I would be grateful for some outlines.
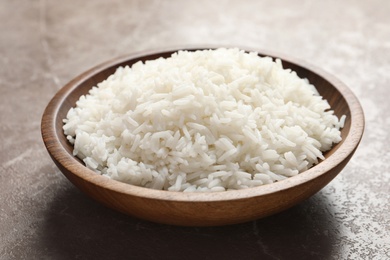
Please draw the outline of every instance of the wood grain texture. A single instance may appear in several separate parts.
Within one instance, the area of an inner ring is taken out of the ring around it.
[[[326,159],[310,169],[298,175],[276,183],[243,190],[212,193],[188,193],[153,190],[122,183],[99,175],[86,168],[80,160],[72,156],[73,147],[69,144],[62,130],[62,122],[70,108],[74,106],[79,97],[87,93],[91,88],[111,75],[118,66],[131,65],[136,62],[169,56],[178,49],[186,49],[193,50],[206,48],[179,48],[172,50],[138,53],[112,60],[93,68],[77,77],[62,88],[53,98],[48,105],[42,117],[41,128],[43,140],[48,151],[53,160],[64,175],[77,187],[91,197],[109,207],[130,215],[151,221],[168,224],[188,226],[212,226],[239,223],[271,215],[291,207],[313,195],[325,186],[341,171],[351,158],[361,139],[364,128],[364,117],[362,109],[355,95],[341,82],[325,72],[306,63],[286,56],[263,51],[259,51],[259,56],[268,56],[280,58],[285,68],[291,68],[301,77],[308,78],[311,83],[315,85],[320,93],[330,104],[336,115],[347,115],[345,126],[341,131],[342,141],[325,154]]]

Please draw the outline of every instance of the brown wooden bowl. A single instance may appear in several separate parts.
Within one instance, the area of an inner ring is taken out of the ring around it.
[[[97,174],[85,167],[83,163],[72,155],[73,146],[67,141],[62,129],[64,119],[69,109],[74,106],[79,97],[87,92],[114,72],[118,66],[131,65],[140,60],[144,61],[169,56],[174,52],[180,49],[194,50],[210,48],[179,48],[172,50],[138,53],[108,61],[87,71],[66,84],[52,99],[44,112],[41,124],[42,137],[48,151],[53,160],[65,176],[76,186],[91,197],[109,207],[132,216],[150,221],[168,224],[188,226],[212,226],[238,223],[253,220],[279,212],[291,207],[313,195],[330,182],[344,167],[351,158],[361,139],[364,128],[364,117],[362,109],[357,99],[348,87],[332,76],[317,68],[284,56],[258,51],[260,56],[268,56],[280,58],[285,68],[291,68],[301,77],[307,78],[311,83],[315,85],[322,96],[327,99],[337,116],[347,115],[345,125],[341,132],[343,140],[326,153],[326,159],[308,170],[297,175],[276,183],[240,190],[219,192],[197,193],[189,193],[155,190],[122,183]],[[254,49],[245,49],[251,51]]]

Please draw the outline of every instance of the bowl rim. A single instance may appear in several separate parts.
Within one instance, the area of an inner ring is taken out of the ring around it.
[[[363,110],[355,94],[342,82],[334,76],[317,67],[302,60],[283,54],[257,48],[245,47],[212,45],[200,46],[191,46],[186,46],[157,49],[136,52],[114,58],[93,67],[74,78],[66,84],[55,94],[46,107],[42,116],[41,127],[41,132],[44,143],[51,157],[64,167],[68,171],[89,183],[111,191],[133,196],[159,200],[198,203],[215,201],[239,200],[266,195],[285,190],[304,184],[324,174],[334,168],[354,152],[358,145],[362,137],[364,130],[364,115]],[[295,176],[287,178],[282,181],[255,187],[237,190],[231,190],[219,192],[183,192],[160,190],[156,190],[120,182],[96,173],[80,163],[70,154],[65,149],[61,144],[58,134],[64,134],[56,131],[56,121],[60,109],[67,96],[86,80],[92,76],[121,63],[144,56],[157,55],[169,52],[175,52],[181,50],[187,50],[191,51],[209,49],[215,49],[217,48],[237,48],[244,51],[257,52],[259,55],[277,58],[303,68],[316,74],[333,85],[333,87],[339,91],[344,98],[350,110],[351,123],[349,131],[343,142],[334,153],[329,156],[326,160]]]

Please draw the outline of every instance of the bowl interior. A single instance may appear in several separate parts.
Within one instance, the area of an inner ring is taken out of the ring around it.
[[[167,58],[176,51],[166,51],[168,52],[157,53],[121,59],[113,62],[108,67],[104,64],[85,73],[79,76],[79,82],[67,84],[73,87],[66,89],[68,92],[61,103],[56,116],[55,121],[56,134],[62,145],[70,155],[71,153],[72,155],[73,147],[66,139],[62,131],[63,121],[70,108],[75,106],[76,101],[83,95],[87,94],[91,88],[109,77],[120,66],[130,66],[139,61],[144,61],[156,59],[160,57]],[[347,101],[339,89],[335,87],[334,82],[330,82],[322,76],[307,68],[282,58],[282,63],[284,68],[288,68],[296,72],[302,78],[307,78],[311,84],[315,86],[320,94],[328,101],[332,109],[339,118],[343,115],[346,115],[345,124],[341,132],[342,141],[334,146],[333,148],[324,154],[326,159],[327,158],[332,155],[344,142],[350,130],[351,124],[351,111]],[[276,58],[281,58],[277,56],[258,54],[261,56],[270,56]],[[80,163],[84,165],[82,161],[76,158]]]

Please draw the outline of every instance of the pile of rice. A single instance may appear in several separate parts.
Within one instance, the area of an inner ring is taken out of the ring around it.
[[[89,94],[81,97],[74,108],[70,109],[64,122],[63,130],[68,139],[74,146],[74,155],[82,159],[87,167],[102,175],[126,183],[155,189],[190,192],[197,191],[221,191],[247,188],[272,183],[298,174],[324,159],[323,152],[329,150],[333,144],[341,141],[340,130],[344,123],[344,115],[340,120],[335,116],[328,103],[306,79],[299,78],[295,72],[283,68],[280,60],[274,60],[269,57],[259,57],[257,53],[248,53],[238,49],[221,49],[194,52],[180,51],[168,58],[136,63],[130,67],[119,67],[114,74],[90,90]]]

